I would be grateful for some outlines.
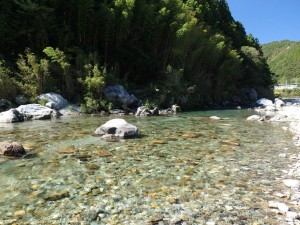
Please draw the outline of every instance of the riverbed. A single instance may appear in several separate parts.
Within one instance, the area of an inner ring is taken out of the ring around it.
[[[282,158],[281,154],[292,155],[300,151],[292,144],[292,134],[282,129],[283,124],[246,121],[246,118],[255,113],[247,110],[225,110],[223,111],[189,112],[175,115],[139,118],[132,116],[121,117],[128,122],[138,127],[140,134],[138,138],[115,142],[107,142],[93,135],[96,128],[113,117],[82,116],[66,117],[49,121],[35,121],[13,124],[0,124],[0,141],[13,140],[20,142],[32,153],[26,158],[11,160],[0,158],[0,224],[149,224],[258,224],[285,224],[285,217],[271,211],[267,202],[277,199],[276,193],[287,190],[282,181],[284,173],[290,162],[288,157]],[[211,120],[208,116],[219,116],[222,120]]]

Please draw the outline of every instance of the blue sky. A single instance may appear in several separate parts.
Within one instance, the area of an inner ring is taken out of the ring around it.
[[[300,0],[227,0],[232,15],[236,21],[240,21],[245,28],[247,34],[252,33],[254,37],[258,38],[260,43],[263,44],[268,43],[274,41],[287,40],[296,41],[300,41]]]

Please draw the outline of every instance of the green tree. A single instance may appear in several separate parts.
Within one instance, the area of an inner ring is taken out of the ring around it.
[[[65,93],[68,98],[71,99],[75,96],[75,91],[73,78],[72,78],[70,69],[70,65],[64,52],[57,48],[55,49],[51,47],[46,47],[43,51],[51,60],[51,62],[59,66],[62,70],[63,75],[64,79],[64,85],[62,88],[63,91],[65,86]]]
[[[101,110],[106,108],[106,103],[103,99],[103,92],[105,85],[106,68],[99,69],[98,65],[94,65],[88,64],[85,67],[86,74],[87,74],[84,80],[80,80],[83,86],[84,90],[84,104],[82,104],[82,109],[86,112],[91,113],[100,112]]]
[[[26,55],[19,55],[19,60],[18,58],[17,64],[19,71],[19,76],[21,80],[22,85],[22,89],[26,97],[28,97],[32,99],[35,99],[38,95],[43,93],[49,90],[48,88],[50,88],[47,84],[48,79],[50,75],[49,70],[49,64],[48,60],[44,59],[39,60],[35,54],[30,51],[30,49],[26,49],[25,54]]]

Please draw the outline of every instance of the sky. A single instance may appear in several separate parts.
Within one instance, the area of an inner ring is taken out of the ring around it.
[[[245,29],[247,34],[251,33],[254,37],[258,38],[260,44],[264,44],[269,43],[275,41],[287,40],[296,41],[300,41],[300,0],[227,0],[231,13],[233,17],[236,21],[240,21],[243,25]]]

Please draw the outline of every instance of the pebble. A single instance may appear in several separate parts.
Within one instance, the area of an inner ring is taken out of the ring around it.
[[[229,211],[233,210],[233,207],[228,205],[225,205],[225,208]]]
[[[14,215],[16,217],[22,217],[26,214],[25,210],[19,210],[15,212]]]
[[[221,118],[217,116],[210,116],[209,119],[216,120],[221,120]]]
[[[44,198],[46,201],[54,201],[67,197],[71,196],[70,195],[68,190],[62,190],[60,191],[59,191],[47,194]]]
[[[286,204],[282,203],[278,203],[277,208],[278,206],[278,209],[282,212],[288,212],[289,210],[289,208]]]
[[[283,182],[286,186],[291,188],[294,189],[298,189],[300,184],[299,180],[287,179],[285,180],[283,180]]]
[[[279,157],[281,157],[286,158],[287,154],[285,153],[281,153],[280,155],[279,153]]]
[[[210,221],[205,223],[207,224],[205,225],[215,225],[217,223]]]
[[[33,206],[29,206],[26,208],[26,212],[30,213],[34,212],[36,208]]]
[[[289,218],[296,219],[298,217],[298,213],[290,211],[286,213],[286,217]]]

